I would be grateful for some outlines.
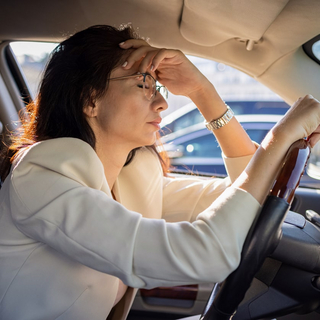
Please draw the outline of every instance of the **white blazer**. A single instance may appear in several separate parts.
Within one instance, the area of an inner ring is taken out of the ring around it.
[[[114,201],[106,180],[103,166],[93,149],[86,142],[71,138],[59,138],[38,143],[22,152],[14,162],[13,167],[0,192],[0,320],[31,320],[79,320],[83,319],[102,320],[110,313],[117,294],[119,278],[130,287],[109,318],[125,320],[136,291],[131,288],[148,288],[222,281],[238,266],[242,247],[246,235],[260,207],[258,202],[249,194],[242,190],[230,186],[230,178],[201,180],[193,176],[185,180],[163,177],[160,163],[152,151],[142,148],[137,154],[132,163],[123,169],[116,183],[114,191],[119,202]],[[225,160],[232,181],[242,170],[251,157]]]

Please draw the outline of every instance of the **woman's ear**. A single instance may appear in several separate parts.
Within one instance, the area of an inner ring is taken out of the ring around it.
[[[83,111],[87,117],[92,118],[96,117],[97,115],[97,108],[94,101],[91,101],[88,105],[83,108]]]

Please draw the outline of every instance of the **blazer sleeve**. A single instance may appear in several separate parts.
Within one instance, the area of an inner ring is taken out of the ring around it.
[[[260,207],[257,201],[249,194],[242,190],[228,187],[215,202],[199,215],[193,223],[188,222],[168,223],[163,220],[143,218],[139,213],[129,210],[111,198],[108,192],[103,191],[106,182],[103,173],[103,166],[89,145],[69,139],[64,139],[63,143],[55,139],[40,144],[32,148],[19,160],[12,172],[9,193],[13,221],[18,229],[27,236],[36,241],[46,244],[69,257],[93,269],[119,277],[126,284],[133,287],[151,288],[158,286],[167,286],[206,282],[215,282],[224,280],[239,264],[241,250],[247,233]]]
[[[233,158],[227,157],[222,153],[222,155],[225,165],[227,173],[230,178],[231,182],[233,183],[243,171],[251,159],[253,155],[250,155],[241,157],[237,157]],[[255,146],[257,150],[259,146],[259,144],[253,141],[253,142]]]
[[[222,194],[225,189],[231,185],[231,182],[229,177],[223,179],[217,178],[209,178],[209,179],[198,177],[179,178],[165,177],[163,179],[163,185],[162,218],[168,222],[189,221],[194,221],[199,213],[205,210]]]
[[[197,177],[181,178],[164,177],[163,182],[163,218],[169,222],[173,222],[185,220],[190,221],[194,221],[199,213],[203,211],[211,205],[223,191],[233,183],[245,168],[251,159],[253,155],[233,158],[229,158],[222,154],[228,175],[228,177],[224,179],[211,178],[207,179]],[[258,144],[254,144],[258,147]]]

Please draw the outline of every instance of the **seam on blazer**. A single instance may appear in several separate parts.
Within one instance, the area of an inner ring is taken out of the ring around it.
[[[11,286],[11,285],[14,281],[20,272],[24,265],[29,259],[29,258],[33,253],[36,250],[41,246],[43,245],[43,243],[39,243],[39,245],[34,248],[27,257],[23,263],[20,267],[16,274],[13,278],[9,285],[8,286],[3,296],[3,297],[0,302],[0,306],[1,306],[2,302],[4,299],[8,291]]]
[[[13,176],[11,180],[12,186],[13,188],[15,193],[18,198],[18,199],[22,205],[26,208],[28,213],[31,214],[32,214],[30,209],[25,203],[20,196],[19,192],[18,192],[14,182]],[[11,203],[11,198],[10,189],[9,190],[9,200]],[[16,227],[17,227],[15,221],[15,220],[12,216],[13,220],[13,221]],[[10,213],[12,217],[11,211],[10,209]],[[20,228],[19,230],[21,231]]]
[[[92,249],[87,248],[72,238],[67,235],[61,228],[50,221],[43,219],[36,218],[33,220],[45,221],[45,222],[54,226],[62,233],[72,242],[73,242],[82,248],[96,256],[107,262],[115,268],[120,271],[124,274],[129,275],[133,274],[132,273],[128,273],[123,270],[116,265],[111,262],[103,256],[94,251],[90,250]],[[47,245],[55,250],[72,259],[78,262],[83,265],[85,265],[85,264],[77,260],[71,256],[70,256],[64,252],[62,252],[59,250],[46,243],[44,244]],[[86,265],[88,267],[92,269],[100,271],[104,273],[109,274],[110,273],[105,272]],[[36,241],[40,241],[38,240],[36,240]],[[20,229],[19,230],[22,232]],[[33,237],[32,239],[34,239],[35,240]]]
[[[155,280],[165,281],[166,283],[170,284],[170,287],[172,287],[172,282],[173,280],[161,279],[163,278],[155,277],[155,278],[148,276],[143,276],[143,279],[150,279],[154,281]],[[182,283],[180,284],[185,285],[187,281],[179,280],[174,279],[174,284],[175,283]],[[188,281],[188,284],[197,284],[202,283],[206,283],[208,282],[204,282],[194,281],[190,280],[190,283]],[[141,276],[140,274],[136,274],[136,276],[140,278]],[[177,286],[179,285],[174,285]],[[147,288],[150,289],[152,288]]]
[[[128,273],[104,257],[79,243],[75,240],[74,239],[69,237],[60,227],[50,221],[49,221],[45,219],[34,218],[34,220],[44,221],[45,222],[54,226],[69,239],[76,244],[87,251],[97,256],[107,262],[111,265],[116,269],[122,272],[123,274],[128,275],[132,275],[132,273]],[[17,191],[13,182],[12,180],[12,184],[16,194],[18,198],[22,205],[24,205],[28,211],[29,214],[32,214],[30,210],[26,204],[22,200]],[[22,230],[16,222],[14,218],[13,217],[13,222],[17,229],[21,232],[34,240],[39,241],[38,239],[34,239],[34,237],[30,236],[26,232]],[[76,261],[77,261],[76,259],[69,255],[64,252],[60,251],[55,248],[52,249],[54,249],[68,257]],[[75,187],[78,188],[86,188],[86,187],[79,185],[81,186]],[[104,271],[100,270],[99,271],[106,273],[108,273]],[[78,262],[84,265],[82,262],[78,261]],[[89,268],[93,269],[95,269],[89,266],[88,266]],[[51,247],[49,244],[45,243],[47,245]],[[146,282],[144,281],[140,278],[141,281]],[[67,192],[71,190],[66,191]],[[133,265],[132,268],[133,270]]]
[[[69,309],[73,307],[73,306],[79,299],[88,289],[89,288],[85,288],[83,292],[79,295],[71,305],[57,317],[53,320],[58,320],[60,318],[69,310],[71,310]]]

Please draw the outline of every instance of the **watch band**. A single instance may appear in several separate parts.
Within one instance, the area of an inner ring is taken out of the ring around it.
[[[231,108],[227,105],[227,110],[220,118],[213,120],[212,120],[209,122],[205,122],[205,125],[208,130],[213,131],[220,128],[224,126],[233,118],[234,114],[234,113]]]

